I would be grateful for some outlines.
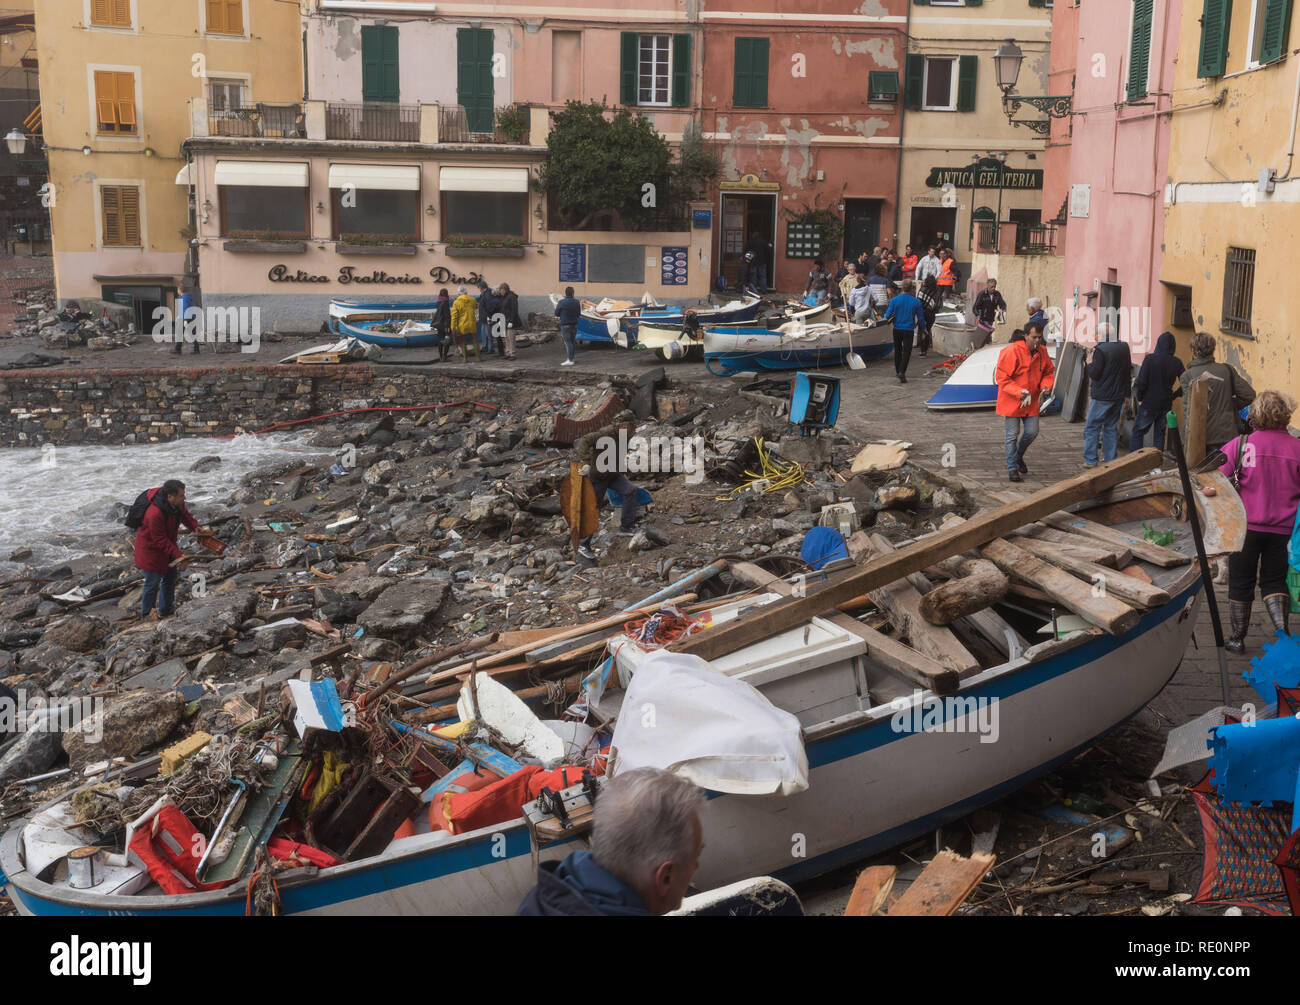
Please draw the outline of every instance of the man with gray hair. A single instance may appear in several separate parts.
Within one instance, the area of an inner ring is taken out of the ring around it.
[[[1032,297],[1027,300],[1026,306],[1030,316],[1026,325],[1033,323],[1038,323],[1046,330],[1048,320],[1043,307],[1043,300],[1039,297]]]
[[[1131,353],[1128,344],[1120,340],[1111,323],[1103,321],[1097,325],[1097,345],[1088,352],[1086,370],[1090,383],[1090,401],[1084,429],[1084,466],[1089,468],[1098,466],[1098,446],[1100,441],[1102,459],[1108,463],[1117,457],[1118,429],[1124,403],[1131,391],[1132,379]]]
[[[596,800],[591,851],[575,851],[560,862],[545,862],[539,866],[537,886],[526,896],[517,912],[519,916],[659,916],[679,907],[698,866],[704,843],[699,815],[705,799],[701,790],[684,778],[657,769],[639,768],[611,778],[602,786]]]

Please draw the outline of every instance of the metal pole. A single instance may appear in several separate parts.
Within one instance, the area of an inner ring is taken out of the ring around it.
[[[972,164],[972,196],[969,210],[970,220],[970,250],[973,258],[975,251],[974,231],[975,225],[974,213],[975,211],[976,187],[980,162],[980,158],[976,156]]]
[[[1194,492],[1178,427],[1176,412],[1167,412],[1166,420],[1168,432],[1167,437],[1178,464],[1186,506],[1205,590],[1207,604],[1218,654],[1221,682],[1222,700],[1224,705],[1230,705],[1228,672],[1221,619],[1214,590],[1213,579],[1206,554]]]
[[[1000,255],[1001,217],[1005,164],[1005,160],[1000,159],[998,182],[998,208],[995,221],[995,230],[996,236],[995,253]]]

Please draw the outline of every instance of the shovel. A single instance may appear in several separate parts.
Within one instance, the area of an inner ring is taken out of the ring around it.
[[[857,353],[853,350],[852,335],[852,323],[849,317],[848,309],[845,307],[845,318],[849,341],[849,351],[845,358],[845,360],[850,369],[857,370],[865,369],[865,363]]]

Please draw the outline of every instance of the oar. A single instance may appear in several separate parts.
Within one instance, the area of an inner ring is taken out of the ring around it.
[[[849,317],[848,306],[844,309],[846,325],[848,330],[849,346],[849,352],[845,358],[845,360],[850,369],[857,370],[865,369],[865,363],[857,353],[853,350],[852,331],[852,323]]]
[[[1230,705],[1229,680],[1221,619],[1214,590],[1213,578],[1206,555],[1201,527],[1195,503],[1194,492],[1179,432],[1176,413],[1172,410],[1167,413],[1167,437],[1178,464],[1186,505],[1205,590],[1206,599],[1217,649],[1221,680],[1222,700],[1224,705]]]

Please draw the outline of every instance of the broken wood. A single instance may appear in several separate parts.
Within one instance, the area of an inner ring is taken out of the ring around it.
[[[1110,545],[1126,548],[1131,552],[1132,557],[1162,567],[1174,567],[1187,564],[1191,561],[1189,557],[1175,550],[1155,544],[1142,538],[1098,524],[1077,515],[1065,512],[1056,512],[1042,517],[1042,522],[1056,529],[1078,533]]]
[[[895,881],[897,869],[893,866],[874,866],[864,869],[858,876],[844,912],[844,916],[871,916],[879,913],[884,906]]]
[[[951,556],[959,554],[1056,511],[1063,506],[1082,501],[1163,463],[1163,453],[1153,448],[1147,448],[1028,495],[1015,504],[1008,504],[975,516],[962,525],[943,530],[930,537],[831,578],[829,582],[804,596],[764,606],[761,611],[714,627],[674,643],[669,649],[712,659],[786,631],[814,616]]]
[[[1207,452],[1207,435],[1209,386],[1208,381],[1215,378],[1204,372],[1200,377],[1190,382],[1185,398],[1183,428],[1186,432],[1186,463],[1190,469],[1203,461]]]
[[[887,916],[951,916],[970,895],[995,862],[995,855],[975,852],[968,858],[964,858],[946,848],[928,863],[920,875],[887,911]]]
[[[565,678],[561,681],[552,681],[533,687],[514,691],[515,696],[524,701],[548,697],[552,692],[557,692],[567,697],[578,693],[581,689],[581,682],[586,675],[585,671]],[[412,713],[406,716],[405,721],[415,724],[424,724],[451,719],[458,719],[457,704],[454,702]]]
[[[481,648],[485,640],[481,638],[474,638],[455,645],[440,649],[392,675],[376,688],[362,697],[361,704],[372,704],[388,691],[417,672],[473,649]],[[495,640],[495,634],[486,638],[488,644]]]
[[[961,564],[964,575],[932,589],[920,598],[919,612],[925,620],[934,626],[947,626],[957,619],[984,610],[1004,598],[1009,585],[1009,579],[991,561],[967,560]]]
[[[1081,535],[1058,530],[1036,523],[1019,528],[1012,532],[1011,537],[1027,537],[1042,541],[1053,542],[1068,550],[1076,557],[1103,565],[1116,567],[1130,563],[1133,555],[1129,550],[1109,547],[1094,539],[1085,538]]]
[[[1153,585],[1149,582],[1097,564],[1077,559],[1065,554],[1053,543],[1026,538],[1016,544],[1069,573],[1084,578],[1107,593],[1115,596],[1128,603],[1135,603],[1148,608],[1160,607],[1169,602],[1171,596],[1167,591]]]
[[[980,551],[1007,574],[1027,581],[1086,620],[1111,634],[1122,634],[1133,628],[1139,620],[1139,612],[1111,596],[1095,596],[1091,585],[1044,561],[1028,551],[999,538],[984,546]]]

